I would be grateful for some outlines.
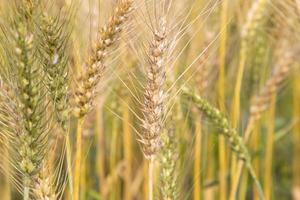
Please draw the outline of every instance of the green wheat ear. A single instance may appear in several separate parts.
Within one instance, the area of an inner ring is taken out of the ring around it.
[[[184,96],[192,101],[204,115],[212,121],[213,125],[217,127],[221,134],[222,134],[227,138],[230,143],[231,147],[234,152],[236,152],[240,159],[244,161],[245,162],[249,172],[254,180],[258,188],[260,194],[260,198],[263,199],[263,195],[262,188],[256,176],[251,163],[251,158],[247,148],[243,141],[242,137],[241,137],[235,129],[231,127],[229,122],[228,120],[223,113],[222,113],[216,108],[209,103],[209,102],[193,92],[186,88],[182,89]]]
[[[69,36],[68,32],[68,28],[64,22],[58,17],[52,17],[47,14],[43,14],[41,23],[39,41],[40,39],[40,46],[39,50],[41,57],[44,72],[46,76],[46,83],[50,96],[52,103],[54,106],[57,121],[65,132],[68,128],[69,114],[69,108],[68,93],[69,87],[68,64],[68,57],[66,53],[68,42]]]
[[[31,187],[32,181],[39,172],[49,146],[49,129],[50,124],[49,115],[46,114],[47,102],[45,98],[44,85],[42,82],[43,78],[43,74],[40,67],[40,61],[36,53],[37,49],[37,42],[35,18],[36,17],[35,6],[31,1],[20,1],[13,10],[14,15],[10,25],[5,28],[5,46],[8,50],[5,58],[8,71],[6,79],[9,80],[9,85],[13,94],[12,102],[16,105],[15,113],[11,113],[14,117],[12,122],[15,126],[12,131],[13,135],[10,139],[11,160],[12,164],[17,170],[22,178],[23,186],[23,195],[25,200],[30,199]]]
[[[240,137],[235,129],[231,127],[229,122],[228,120],[223,113],[221,113],[218,109],[213,106],[207,101],[191,91],[185,88],[183,90],[183,95],[187,97],[192,100],[205,116],[208,117],[219,130],[221,134],[225,135],[225,136],[229,141],[231,145],[232,150],[236,152],[241,159],[246,160],[250,160],[250,157],[247,149],[243,142],[242,138]]]

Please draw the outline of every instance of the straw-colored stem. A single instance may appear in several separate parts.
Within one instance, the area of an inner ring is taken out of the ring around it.
[[[215,155],[214,154],[213,148],[204,148],[203,151],[206,150],[207,164],[207,170],[205,173],[206,177],[205,175],[204,180],[211,180],[215,179],[215,175],[216,167],[217,163],[215,158],[211,155]],[[209,199],[216,199],[216,196],[218,188],[214,187],[208,187],[210,188],[205,188],[203,191],[203,198],[204,200]],[[215,141],[213,137],[208,137],[212,135],[210,134],[206,134],[207,138],[207,143],[206,147],[211,147],[215,145]]]
[[[84,119],[83,118],[79,118],[77,123],[76,138],[76,148],[75,161],[74,186],[74,200],[79,200],[80,192],[80,176],[81,172],[82,154],[82,139],[83,123]]]
[[[251,144],[253,151],[254,152],[255,152],[259,151],[260,141],[260,128],[261,124],[262,123],[258,122],[254,125],[253,134],[253,135],[251,139]],[[260,157],[256,157],[252,160],[252,164],[256,174],[259,176],[260,172]],[[258,192],[257,191],[255,187],[255,184],[253,184],[253,200],[258,200],[259,198]]]
[[[124,134],[123,138],[124,158],[126,163],[126,167],[124,191],[124,200],[128,200],[132,199],[131,188],[131,182],[132,172],[131,168],[132,158],[132,146],[131,141],[132,137],[131,135],[130,120],[129,109],[124,102],[123,109],[123,134]]]
[[[149,170],[148,171],[149,167],[149,164],[147,163],[149,163],[147,159],[144,159],[143,164],[143,174],[144,178],[143,185],[143,198],[146,199],[149,197],[149,186],[148,188],[149,182],[149,178],[148,174]]]
[[[80,199],[85,199],[86,197],[86,193],[88,190],[88,180],[90,179],[87,179],[88,175],[88,171],[87,171],[89,163],[85,162],[82,162],[80,172],[81,170],[80,185],[79,184],[80,191],[80,195],[79,193]],[[87,153],[89,148],[89,144],[88,146],[87,142],[83,142],[82,145],[82,154],[84,158]]]
[[[118,158],[119,140],[119,120],[117,119],[112,119],[112,129],[111,134],[110,151],[109,166],[110,174],[113,174],[117,166]],[[118,196],[120,192],[120,187],[118,182],[114,182],[113,188],[114,188],[113,192],[110,193],[109,196],[111,200],[115,199],[119,199],[120,197]]]
[[[270,110],[269,114],[268,125],[266,145],[265,163],[264,182],[264,195],[266,200],[270,200],[271,199],[272,183],[272,168],[273,148],[274,128],[274,127],[275,105],[276,107],[276,94],[274,94],[273,96],[272,94],[270,105]]]
[[[70,192],[69,192],[72,200],[73,198],[73,179],[72,162],[72,148],[70,140],[70,135],[68,134],[66,134],[65,142],[66,144],[66,156],[67,162],[68,178],[69,188],[68,188]]]
[[[149,158],[148,176],[148,193],[149,195],[148,200],[153,200],[154,190],[153,186],[154,182],[154,158],[153,156],[150,160]]]
[[[251,164],[252,163],[248,162],[247,161],[246,166],[251,176],[252,177],[258,191],[259,198],[260,200],[264,200],[265,199],[264,197],[264,193],[260,183]]]
[[[193,176],[193,181],[194,185],[193,186],[194,190],[193,192],[193,196],[195,200],[201,200],[202,198],[202,186],[201,184],[202,178],[201,163],[202,159],[201,155],[202,143],[202,128],[201,117],[198,118],[200,118],[195,124],[195,133],[196,137],[195,139],[194,166],[193,171],[194,169]]]
[[[245,170],[242,175],[240,187],[240,189],[238,197],[240,197],[237,199],[246,199],[247,193],[247,188],[248,190],[247,185],[249,176],[247,172]]]
[[[242,45],[240,53],[240,58],[239,65],[237,73],[237,77],[235,87],[233,100],[232,107],[233,108],[232,113],[232,120],[233,125],[235,128],[237,127],[240,114],[240,99],[241,89],[243,77],[245,65],[246,59],[246,50],[244,46],[247,44],[243,43],[242,44]]]
[[[236,166],[233,167],[236,169],[232,170],[232,180],[230,194],[230,200],[235,200],[238,190],[240,178],[241,176],[244,163],[245,162],[239,161],[236,165],[236,158],[234,154],[232,160],[231,164]],[[244,138],[244,139],[245,145],[249,139],[251,133],[254,127],[254,122],[251,118],[250,120],[247,124],[245,133]]]
[[[230,197],[228,198],[231,200],[235,200],[238,190],[239,182],[240,178],[239,180],[240,174],[241,174],[243,169],[244,163],[243,161],[239,160],[236,168],[236,176],[233,176],[233,177],[231,185]]]
[[[222,32],[220,40],[220,51],[219,49],[220,59],[219,80],[218,82],[219,86],[219,103],[220,109],[221,111],[225,111],[225,63],[226,53],[227,31],[227,25],[228,5],[228,1],[224,0],[222,4],[221,19],[221,28]],[[219,137],[219,160],[220,170],[219,174],[220,188],[219,197],[220,195],[220,200],[225,200],[227,197],[227,186],[226,175],[227,171],[226,152],[227,151],[225,143],[225,137],[221,135]]]
[[[244,138],[244,142],[247,143],[250,138],[250,136],[252,132],[255,127],[255,122],[254,118],[250,118],[247,124],[245,131]]]
[[[240,54],[239,67],[238,69],[236,82],[235,87],[233,100],[232,107],[232,119],[233,127],[237,129],[240,113],[240,99],[241,89],[244,71],[246,60],[246,52],[245,43],[243,40]],[[240,175],[236,175],[234,172],[231,177],[231,180],[233,180],[231,185],[231,189],[229,199],[231,200],[235,200],[236,195],[239,183],[239,179]],[[237,164],[236,165],[237,160],[235,155],[233,155],[231,161],[232,169],[235,171],[240,169],[236,168]]]
[[[97,137],[97,173],[99,181],[100,182],[104,181],[105,179],[105,157],[104,152],[103,150],[105,146],[105,142],[103,130],[102,108],[99,104],[96,109],[95,116],[96,114],[95,124],[96,122],[95,130]],[[99,189],[99,191],[102,191],[101,186],[100,184]]]
[[[299,198],[300,194],[300,155],[300,133],[300,123],[298,123],[294,126],[293,131],[293,172],[292,170],[293,176],[293,181],[292,190],[293,198],[295,199]],[[293,108],[294,112],[293,114],[295,119],[299,120],[300,116],[300,103],[299,105],[300,99],[300,85],[299,72],[298,72],[294,74],[293,93]]]

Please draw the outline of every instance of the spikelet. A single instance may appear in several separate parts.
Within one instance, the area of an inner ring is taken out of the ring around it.
[[[59,16],[55,18],[47,15],[48,14],[43,14],[42,19],[40,38],[41,42],[39,50],[42,57],[43,68],[47,78],[46,82],[50,95],[53,104],[56,112],[56,118],[58,122],[61,126],[64,131],[66,131],[68,126],[68,117],[69,119],[68,110],[69,112],[68,103],[68,71],[67,67],[68,63],[68,59],[66,53],[68,38],[65,24],[61,24]]]
[[[33,193],[34,199],[39,200],[56,200],[58,199],[58,195],[57,195],[53,186],[55,182],[55,180],[53,180],[52,175],[49,170],[47,170],[46,168],[42,170],[41,171],[34,179],[33,184]]]
[[[75,99],[76,107],[74,110],[75,115],[78,117],[83,117],[92,109],[96,91],[97,86],[105,71],[106,67],[105,60],[108,54],[110,49],[115,42],[119,39],[120,32],[122,31],[124,23],[127,21],[128,15],[132,10],[133,0],[121,0],[118,4],[113,15],[106,26],[101,29],[99,34],[99,38],[92,52],[92,54],[87,65],[87,68],[85,72],[79,79],[79,83],[78,88],[75,93]]]
[[[146,158],[150,159],[156,155],[159,150],[161,146],[161,138],[160,138],[163,127],[163,122],[165,107],[165,102],[164,102],[166,95],[164,89],[165,84],[165,80],[166,66],[165,67],[166,60],[165,56],[167,48],[167,36],[166,21],[163,17],[160,21],[159,26],[154,32],[153,38],[149,48],[148,59],[148,66],[146,74],[147,82],[145,89],[144,96],[144,102],[142,110],[143,112],[144,118],[142,122],[142,135],[140,139],[142,150]]]
[[[196,94],[192,92],[186,88],[184,88],[183,91],[183,95],[184,95],[193,101],[197,107],[201,110],[203,114],[211,120],[215,126],[219,129],[221,134],[222,134],[229,140],[232,150],[237,153],[239,157],[243,160],[250,160],[250,156],[248,151],[242,139],[239,135],[237,131],[233,128],[230,125],[227,118],[216,108],[214,107],[208,102]]]

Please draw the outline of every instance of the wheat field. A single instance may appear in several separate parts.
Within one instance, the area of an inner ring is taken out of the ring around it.
[[[300,200],[300,0],[49,0],[0,0],[0,200],[7,200],[217,200]]]

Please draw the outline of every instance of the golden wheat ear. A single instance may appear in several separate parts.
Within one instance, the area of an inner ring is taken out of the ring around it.
[[[166,60],[167,36],[166,23],[165,19],[162,19],[158,28],[154,32],[153,38],[149,48],[148,61],[148,66],[146,74],[147,82],[144,94],[145,98],[142,110],[143,112],[144,118],[142,122],[142,127],[143,129],[140,140],[142,148],[144,154],[147,159],[152,159],[156,154],[159,150],[161,145],[161,140],[160,136],[163,129],[163,121],[165,113],[165,101],[165,91],[164,93],[166,66],[165,67]]]
[[[104,27],[100,29],[99,33],[99,37],[95,44],[87,64],[87,68],[80,77],[78,83],[78,88],[75,92],[75,101],[76,105],[74,109],[75,116],[82,118],[93,108],[93,103],[96,93],[97,86],[104,73],[106,69],[106,58],[110,52],[111,48],[117,41],[120,37],[120,33],[122,30],[133,8],[133,0],[121,0],[117,5],[112,16],[109,21]]]

